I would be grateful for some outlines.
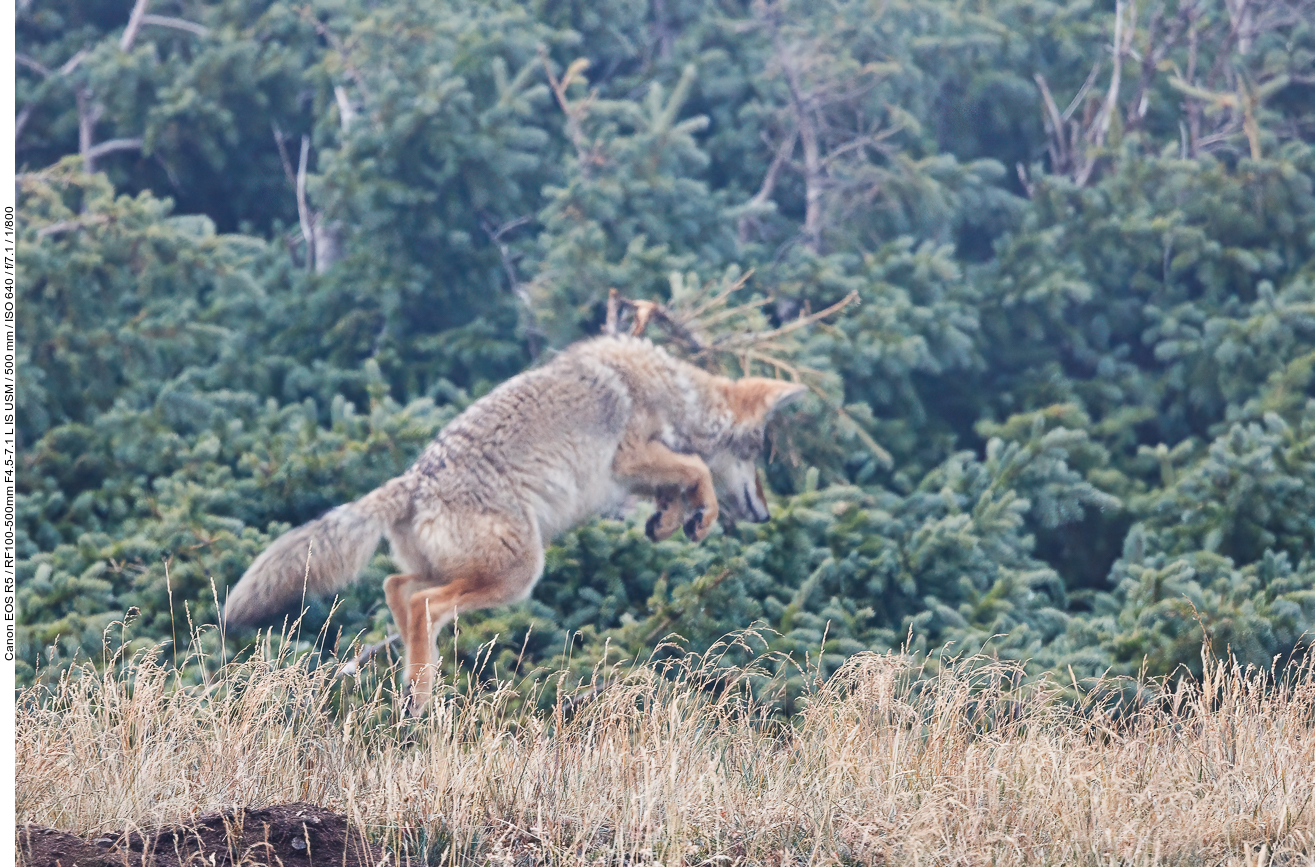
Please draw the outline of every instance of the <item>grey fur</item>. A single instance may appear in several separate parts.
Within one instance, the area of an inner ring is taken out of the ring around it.
[[[282,535],[255,559],[239,581],[231,590],[224,608],[224,622],[229,627],[240,627],[270,621],[275,615],[294,610],[303,599],[330,595],[355,580],[368,562],[384,532],[388,500],[384,496],[395,480],[356,501],[336,507],[321,517]]]

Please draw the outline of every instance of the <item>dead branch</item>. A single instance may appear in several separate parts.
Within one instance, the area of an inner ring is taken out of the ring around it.
[[[53,223],[39,229],[36,234],[39,239],[50,237],[67,232],[105,223],[109,219],[104,215],[92,215],[82,218]]]
[[[756,194],[746,204],[746,209],[755,210],[762,208],[770,200],[775,188],[781,168],[786,164],[794,150],[798,134],[796,130],[791,130],[776,149],[771,163]],[[737,226],[737,235],[740,243],[747,243],[751,224],[756,221],[752,213],[747,213],[739,219]]]
[[[88,49],[81,49],[60,67],[58,73],[62,75],[67,75],[73,72],[81,62],[88,54]]]
[[[1084,82],[1063,112],[1059,110],[1044,76],[1038,73],[1033,76],[1042,100],[1044,124],[1047,136],[1047,151],[1053,172],[1067,176],[1079,186],[1085,186],[1090,179],[1098,161],[1097,153],[1107,142],[1113,119],[1118,111],[1118,100],[1121,83],[1123,61],[1132,53],[1132,41],[1135,34],[1135,20],[1124,22],[1130,16],[1125,11],[1124,0],[1116,0],[1115,24],[1112,45],[1114,64],[1106,94],[1094,116],[1088,112],[1082,120],[1074,120],[1074,114],[1085,102],[1099,75],[1101,64],[1097,60]],[[1130,15],[1136,17],[1135,5]]]
[[[312,227],[315,239],[315,273],[325,273],[341,256],[343,229],[341,222],[324,219],[324,214],[320,213],[315,215]],[[382,340],[382,331],[388,324],[385,316],[379,340]],[[380,344],[377,339],[375,353]]]
[[[618,327],[620,299],[618,291],[615,287],[610,287],[606,310],[606,316],[602,334],[609,336],[616,336]]]
[[[1072,164],[1072,155],[1069,140],[1066,135],[1067,125],[1058,109],[1044,76],[1040,73],[1035,73],[1034,78],[1040,92],[1045,110],[1045,124],[1047,135],[1047,149],[1051,164],[1051,170],[1060,174],[1068,174]]]
[[[591,62],[585,58],[578,58],[571,63],[559,80],[555,75],[545,47],[540,46],[539,56],[551,89],[556,100],[566,116],[567,131],[577,154],[582,174],[589,176],[593,160],[588,140],[583,131],[581,124],[595,98],[595,94],[591,93],[584,99],[574,104],[570,102],[567,91],[571,84],[587,70]]]
[[[634,322],[631,333],[634,336],[642,335],[655,313],[659,313],[659,317],[667,327],[671,326],[672,320],[660,311],[660,306],[655,302],[643,300],[633,301],[635,311]]]
[[[16,62],[46,77],[53,75],[67,75],[74,71],[88,53],[87,49],[82,49],[77,52],[57,70],[53,71],[29,56],[20,54],[15,56]],[[19,139],[35,108],[35,103],[30,103],[22,108],[15,119],[15,142]]]
[[[316,18],[308,4],[300,10],[301,17],[313,26],[316,32],[342,59],[344,71],[360,92],[371,120],[377,125],[379,121],[374,111],[375,101],[363,75],[353,62],[349,46],[345,44],[325,25]]]
[[[1030,178],[1027,170],[1023,163],[1020,161],[1016,163],[1016,173],[1025,194],[1029,199],[1033,198],[1035,190],[1035,186]]]
[[[1054,100],[1045,78],[1041,73],[1034,73],[1034,79],[1041,93],[1049,122],[1057,130],[1063,130],[1063,119]]]
[[[288,154],[284,144],[284,136],[276,121],[271,120],[271,127],[272,131],[280,157],[281,164],[286,178],[290,186],[295,190],[296,184],[296,178],[294,170],[292,168]]]
[[[26,54],[16,53],[14,57],[16,63],[34,71],[44,77],[48,77],[52,74],[51,70]]]
[[[125,53],[130,51],[140,30],[151,0],[136,0],[120,43],[120,50]]]
[[[881,120],[893,112],[888,105],[884,110],[868,102],[873,90],[895,64],[868,62],[853,72],[835,64],[831,58],[846,54],[848,49],[838,32],[811,33],[794,26],[784,0],[754,3],[755,27],[762,29],[772,42],[771,64],[785,83],[786,98],[777,115],[780,128],[795,130],[800,150],[800,162],[791,161],[794,141],[782,142],[781,166],[799,172],[804,184],[805,219],[797,240],[815,253],[823,250],[827,229],[845,222],[847,203],[868,200],[881,192],[886,174],[899,170],[898,149],[892,139],[904,128],[898,120]],[[749,213],[737,228],[746,236],[753,223]],[[893,162],[894,170],[882,169],[880,157]]]
[[[886,469],[891,469],[894,465],[893,456],[886,450],[851,417],[843,407],[837,404],[833,404],[822,395],[815,387],[813,391],[823,397],[824,401],[850,428],[860,440]]]
[[[633,316],[630,335],[641,336],[651,324],[656,324],[688,353],[695,356],[722,354],[740,355],[746,351],[767,348],[783,348],[778,340],[796,331],[830,317],[859,299],[856,291],[822,310],[799,317],[776,328],[747,332],[734,332],[709,338],[700,336],[700,332],[707,333],[712,325],[764,305],[765,299],[755,300],[708,314],[706,303],[690,312],[679,312],[655,301],[626,299],[613,289],[609,293],[607,317],[603,333],[618,334],[621,311],[630,311]],[[715,296],[714,300],[724,303],[730,292],[743,286],[751,272]],[[765,353],[756,353],[760,360],[778,366],[788,366],[784,362]]]
[[[746,334],[734,335],[718,343],[718,348],[729,350],[739,346],[745,346],[770,341],[829,317],[859,299],[859,293],[853,290],[848,296],[824,309],[815,313],[800,316],[792,321],[772,330]]]
[[[1157,5],[1153,10],[1147,26],[1147,34],[1146,47],[1140,58],[1141,66],[1136,95],[1130,104],[1125,117],[1125,125],[1129,130],[1139,128],[1149,109],[1151,86],[1155,78],[1159,66],[1171,46],[1177,42],[1178,34],[1173,32],[1175,22],[1170,22],[1170,33],[1161,38],[1160,32],[1164,9],[1162,5]]]
[[[34,104],[29,104],[22,109],[17,116],[15,122],[15,141],[17,142],[21,135],[26,124],[32,115],[34,108]]]
[[[105,141],[90,147],[84,157],[93,162],[103,156],[116,152],[127,150],[141,150],[144,141],[140,138],[120,138]]]
[[[15,55],[15,62],[20,65],[32,70],[44,77],[49,77],[53,75],[67,75],[74,71],[88,53],[88,49],[81,49],[73,55],[57,70],[52,70],[26,54],[19,53]]]
[[[518,298],[528,304],[529,299],[515,271],[515,258],[509,246],[503,239],[505,235],[518,228],[531,222],[532,217],[525,215],[515,218],[495,227],[492,221],[486,215],[480,214],[481,227],[499,252],[501,263],[511,290]]]
[[[104,106],[94,100],[94,95],[88,86],[77,87],[76,100],[78,115],[79,153],[82,157],[84,169],[88,174],[96,172],[96,159],[102,156],[119,151],[135,149],[141,150],[142,138],[126,138],[114,139],[98,144],[94,143],[95,127],[104,113]],[[120,50],[125,53],[130,51],[145,20],[151,17],[161,17],[146,15],[150,0],[136,0],[120,43]],[[61,74],[67,74],[75,68],[86,52],[82,51],[74,55],[60,70]]]
[[[1068,122],[1094,85],[1098,77],[1101,67],[1099,59],[1093,65],[1088,76],[1062,115],[1062,121]]]
[[[1123,61],[1130,51],[1132,38],[1135,28],[1129,26],[1125,37],[1125,0],[1116,0],[1115,23],[1113,41],[1114,62],[1110,82],[1105,99],[1089,134],[1089,144],[1098,149],[1103,147],[1106,143],[1113,118],[1117,110],[1117,103],[1121,82]],[[1085,186],[1095,167],[1096,159],[1086,159],[1074,178],[1078,186]]]
[[[150,14],[142,14],[140,24],[157,26],[191,33],[199,37],[206,37],[209,33],[208,28],[200,24],[176,17]]]
[[[625,316],[631,316],[630,334],[640,336],[653,324],[689,356],[718,369],[717,356],[734,358],[743,373],[748,374],[756,365],[769,368],[778,376],[807,385],[842,422],[850,428],[881,465],[893,467],[893,458],[847,412],[841,403],[831,398],[817,385],[822,373],[794,364],[787,357],[796,349],[791,337],[795,332],[828,319],[859,300],[857,291],[819,311],[802,314],[776,328],[744,330],[735,326],[761,320],[760,308],[770,299],[755,299],[732,306],[730,296],[745,285],[753,272],[749,272],[712,292],[706,285],[700,296],[677,308],[651,301],[624,298],[615,288],[610,288],[603,334],[622,333]]]
[[[305,190],[307,169],[310,146],[310,139],[308,135],[302,135],[299,163],[296,178],[296,197],[300,227],[306,246],[306,264],[308,270],[313,270],[315,261],[315,249],[314,216],[309,208]]]
[[[900,127],[888,127],[879,131],[863,134],[843,144],[830,148],[822,161],[822,165],[829,169],[832,164],[838,162],[840,158],[854,151],[865,151],[869,148],[881,152],[887,150],[882,144],[900,131]]]

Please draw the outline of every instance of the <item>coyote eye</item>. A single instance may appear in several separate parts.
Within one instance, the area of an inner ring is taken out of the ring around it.
[[[760,427],[737,432],[730,445],[732,450],[739,459],[746,460],[754,460],[762,453],[764,446],[764,430]]]

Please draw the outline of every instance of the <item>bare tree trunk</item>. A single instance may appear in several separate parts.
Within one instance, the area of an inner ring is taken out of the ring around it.
[[[802,92],[797,68],[793,59],[781,41],[778,33],[773,35],[778,60],[782,66],[791,95],[791,102],[804,159],[805,199],[806,207],[804,228],[805,244],[814,254],[820,251],[823,214],[824,171],[821,159],[817,128],[812,114],[809,96]]]
[[[306,266],[309,271],[315,269],[316,257],[316,234],[314,230],[314,217],[309,208],[305,188],[310,142],[309,136],[302,135],[299,163],[296,179],[296,197],[300,227],[306,246]]]
[[[341,224],[323,220],[318,213],[313,220],[312,231],[315,255],[314,262],[314,269],[316,273],[325,273],[341,256],[342,240]]]
[[[807,245],[813,253],[819,252],[821,243],[823,180],[817,134],[814,125],[801,114],[800,135],[804,157],[806,192],[806,209],[804,229]]]
[[[89,88],[79,87],[76,92],[76,100],[78,115],[79,153],[83,159],[84,170],[88,173],[94,173],[96,156],[93,152],[94,133],[95,127],[103,112],[102,106],[95,102]]]
[[[339,109],[341,129],[345,132],[349,129],[356,116],[356,108],[352,103],[349,95],[344,87],[337,84],[334,88],[335,101]]]

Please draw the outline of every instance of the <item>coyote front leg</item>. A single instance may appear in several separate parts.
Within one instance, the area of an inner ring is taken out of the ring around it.
[[[683,499],[688,504],[690,515],[683,525],[687,536],[696,542],[704,539],[718,518],[719,509],[709,469],[699,456],[675,453],[656,439],[644,442],[623,441],[613,461],[613,469],[618,477],[639,487],[657,491],[658,511],[646,529],[651,539],[660,540],[671,535],[684,517],[675,505]]]
[[[680,490],[674,487],[664,487],[657,490],[654,496],[655,511],[646,523],[645,532],[650,540],[656,542],[669,538],[683,523],[685,511],[684,498]]]

